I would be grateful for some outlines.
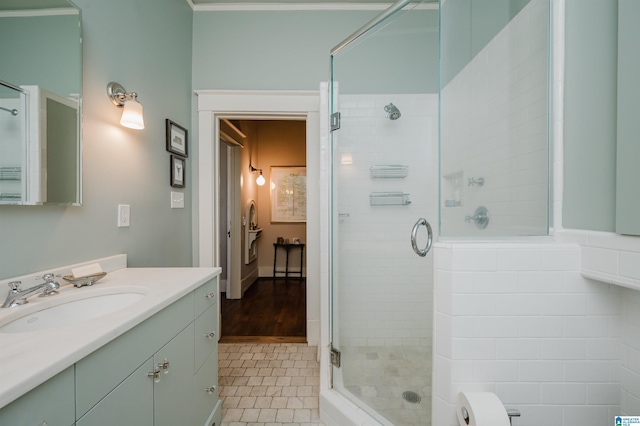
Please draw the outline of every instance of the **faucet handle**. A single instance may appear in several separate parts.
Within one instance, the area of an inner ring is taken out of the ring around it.
[[[40,278],[46,281],[50,281],[54,279],[57,276],[52,273],[46,273]]]
[[[21,281],[11,281],[13,282],[9,282],[8,285],[11,289],[13,291],[20,291],[20,289]]]

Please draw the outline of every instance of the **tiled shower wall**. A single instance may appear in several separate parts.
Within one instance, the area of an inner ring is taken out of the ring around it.
[[[12,109],[18,109],[20,112],[18,116],[14,116],[9,112],[0,109],[0,151],[2,155],[0,158],[0,167],[19,167],[23,166],[23,145],[22,141],[24,132],[24,111],[19,99],[1,99],[0,104],[3,108]],[[22,180],[4,180],[0,179],[0,194],[5,193],[20,193],[22,190]]]
[[[341,128],[335,135],[337,142],[334,154],[340,165],[334,186],[338,194],[335,208],[334,229],[338,245],[333,254],[334,266],[339,272],[339,279],[334,282],[336,292],[334,312],[339,316],[336,322],[334,341],[342,345],[369,346],[431,345],[432,257],[420,258],[411,249],[410,236],[412,227],[419,217],[426,218],[437,229],[437,95],[394,95],[341,95],[339,108],[342,118]],[[374,206],[370,205],[370,193],[387,191],[399,191],[409,194],[411,204]],[[408,177],[401,179],[371,179],[370,168],[375,165],[408,165]],[[385,118],[384,106],[392,101],[402,113],[402,117],[394,121]],[[426,245],[424,240],[419,242],[420,246]]]
[[[435,250],[436,279],[435,284],[436,311],[434,345],[434,361],[435,425],[458,425],[455,415],[455,403],[459,391],[494,391],[507,407],[517,407],[523,414],[516,424],[520,426],[567,426],[571,425],[592,426],[611,424],[614,416],[620,414],[621,382],[633,392],[623,392],[626,398],[638,398],[638,338],[628,342],[631,335],[637,336],[640,325],[636,308],[640,299],[636,295],[623,303],[624,290],[619,287],[584,278],[580,273],[580,247],[574,244],[532,243],[522,244],[506,243],[439,243]],[[633,360],[622,365],[623,355]],[[622,321],[623,311],[628,318]]]
[[[442,213],[442,236],[531,235],[547,234],[548,163],[547,100],[548,51],[547,47],[549,14],[547,0],[531,0],[527,6],[453,79],[442,91],[441,121]],[[487,229],[479,230],[473,224],[465,223],[465,215],[472,215],[477,207],[482,205],[488,208],[491,220]],[[468,178],[484,178],[484,186],[468,185]]]

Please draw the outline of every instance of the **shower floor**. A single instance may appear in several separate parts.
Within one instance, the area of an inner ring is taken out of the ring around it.
[[[373,410],[367,410],[370,414],[374,411],[395,426],[431,426],[431,349],[423,347],[342,347],[342,375],[345,388],[356,398],[368,405]],[[403,399],[403,394],[407,391],[415,392],[422,400],[418,403],[412,403]]]

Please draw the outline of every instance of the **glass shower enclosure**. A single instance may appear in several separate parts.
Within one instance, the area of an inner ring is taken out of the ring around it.
[[[438,3],[404,2],[398,3],[379,18],[378,23],[332,50],[331,104],[334,128],[332,132],[332,336],[334,356],[333,387],[360,406],[382,424],[427,425],[431,417],[432,253],[425,253],[429,242],[427,227],[429,223],[437,224],[438,213]],[[416,252],[410,240],[413,231]]]
[[[437,240],[452,242],[501,237],[545,236],[549,229],[549,38],[550,0],[420,1],[399,1],[332,50],[330,91],[331,135],[331,293],[332,387],[384,425],[431,425],[432,413],[433,305],[444,301],[434,300],[433,253],[427,251],[429,222]]]

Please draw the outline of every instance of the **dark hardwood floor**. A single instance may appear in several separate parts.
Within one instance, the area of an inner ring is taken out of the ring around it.
[[[306,279],[291,278],[286,282],[284,278],[260,278],[246,291],[242,299],[233,300],[227,299],[223,293],[221,299],[222,329],[222,336],[220,342],[288,342],[293,343],[306,342]]]

